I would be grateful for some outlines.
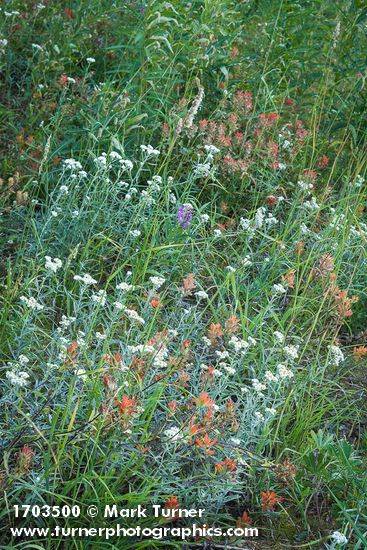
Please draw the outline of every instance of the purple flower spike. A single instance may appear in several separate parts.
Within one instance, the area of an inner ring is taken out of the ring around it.
[[[178,208],[177,217],[177,219],[182,228],[182,229],[186,230],[191,224],[193,216],[193,208],[191,204],[187,203],[185,203]]]

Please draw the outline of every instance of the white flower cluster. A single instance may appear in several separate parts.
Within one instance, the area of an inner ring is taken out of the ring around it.
[[[29,384],[29,374],[24,371],[16,372],[12,370],[8,370],[10,371],[6,371],[6,377],[10,382],[12,384],[16,386],[23,387]]]
[[[173,442],[176,441],[184,439],[184,435],[179,427],[176,426],[172,426],[164,431],[164,434],[167,439],[168,440]]]
[[[204,163],[197,163],[193,171],[193,176],[196,178],[201,178],[208,177],[212,172],[212,168],[211,163],[208,162]]]
[[[343,353],[339,347],[334,345],[330,345],[329,348],[330,354],[329,363],[332,365],[337,366],[344,361],[345,358]]]
[[[320,205],[317,202],[315,197],[313,195],[310,200],[303,203],[304,208],[312,212],[316,211],[320,209]]]
[[[122,282],[116,285],[116,289],[126,293],[131,291],[135,290],[136,287],[135,286],[125,282]]]
[[[77,281],[79,281],[83,283],[87,286],[92,285],[97,283],[97,279],[96,281],[92,276],[87,273],[82,276],[78,275],[74,275],[73,279]]]
[[[45,268],[51,271],[51,272],[55,273],[62,267],[62,263],[61,259],[57,258],[52,259],[50,256],[45,256],[45,260],[46,260],[45,264]]]
[[[282,284],[278,283],[272,286],[272,294],[275,296],[279,296],[284,294],[288,291],[287,290]]]
[[[346,536],[338,531],[334,531],[331,536],[332,541],[336,544],[338,544],[343,545],[348,543],[348,540]]]
[[[69,170],[72,171],[82,170],[82,166],[80,162],[74,159],[70,158],[71,159],[65,159],[63,162],[64,168]]]
[[[29,382],[29,377],[30,375],[26,372],[20,369],[29,363],[29,359],[26,355],[21,354],[18,359],[17,363],[13,365],[9,363],[8,366],[11,370],[6,371],[5,375],[11,384],[17,386],[21,387],[25,387]]]
[[[153,286],[156,290],[162,286],[165,283],[166,279],[162,277],[156,276],[150,276],[149,279]]]
[[[29,298],[21,295],[20,300],[22,302],[31,309],[36,311],[40,311],[44,309],[44,306],[39,303],[35,298],[31,297]]]
[[[106,304],[107,294],[105,290],[99,290],[99,291],[91,296],[92,301],[102,306],[103,308]]]
[[[142,144],[140,147],[143,152],[144,154],[145,152],[146,157],[158,156],[160,155],[160,151],[154,148],[150,144],[146,145]]]
[[[140,324],[145,324],[145,320],[134,310],[128,309],[125,305],[118,301],[114,302],[115,309],[122,311],[128,316],[131,321],[135,321]]]

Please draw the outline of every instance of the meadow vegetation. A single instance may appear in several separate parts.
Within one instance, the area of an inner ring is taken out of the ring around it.
[[[1,215],[0,264],[1,510],[1,548],[97,548],[95,540],[11,539],[9,528],[14,504],[91,505],[118,504],[125,507],[158,504],[171,508],[206,508],[207,523],[225,526],[250,525],[259,528],[259,540],[196,541],[196,547],[311,548],[367,548],[367,497],[366,374],[367,345],[366,86],[367,8],[364,0],[195,0],[188,2],[85,0],[62,1],[4,0],[0,13],[0,184]],[[98,548],[191,548],[187,542],[123,539],[98,542]],[[24,525],[51,526],[53,519],[24,518]],[[105,520],[97,516],[92,525],[105,525]],[[64,525],[77,525],[75,519],[65,518]],[[181,518],[178,525],[190,525],[190,519]]]

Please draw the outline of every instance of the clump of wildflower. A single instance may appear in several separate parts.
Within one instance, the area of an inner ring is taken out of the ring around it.
[[[287,289],[281,284],[274,284],[272,287],[272,294],[276,296],[277,295],[282,295],[286,293],[287,291]]]
[[[29,298],[21,295],[20,300],[22,302],[31,309],[36,311],[40,311],[44,309],[44,308],[45,307],[35,300],[35,298],[31,297]]]
[[[353,356],[356,361],[360,361],[362,359],[367,356],[367,347],[363,346],[358,346],[360,347],[355,347],[353,350]]]
[[[329,361],[331,365],[339,366],[339,364],[343,362],[345,358],[343,353],[339,347],[335,345],[331,345],[329,346],[330,356]]]
[[[222,461],[216,464],[215,465],[215,473],[219,475],[223,475],[227,473],[232,473],[232,474],[236,472],[237,466],[236,462],[233,459],[227,458]]]
[[[331,536],[332,541],[336,544],[343,545],[344,545],[348,543],[348,540],[346,536],[338,531],[334,531]]]
[[[226,321],[225,324],[225,329],[227,333],[227,334],[232,335],[239,331],[239,320],[236,316],[232,314]]]
[[[146,145],[142,144],[140,147],[143,152],[145,153],[146,157],[157,156],[161,155],[160,154],[160,151],[156,149],[153,148],[150,144]]]
[[[246,511],[244,511],[241,516],[237,518],[236,526],[238,527],[249,526],[252,524],[252,519],[251,519]]]
[[[285,338],[283,334],[279,331],[275,331],[273,334],[275,342],[280,344],[283,343]]]
[[[97,283],[97,279],[96,281],[92,276],[87,273],[82,276],[78,275],[74,275],[73,279],[77,281],[79,281],[83,283],[87,286],[92,285]]]
[[[62,263],[61,259],[57,258],[52,259],[50,256],[45,256],[45,260],[46,260],[45,264],[45,268],[55,273],[62,267]]]
[[[29,375],[27,372],[23,371],[17,372],[13,370],[10,370],[5,373],[6,377],[12,385],[18,386],[21,387],[25,387],[29,382]]]
[[[120,419],[124,428],[127,428],[138,410],[137,403],[137,397],[130,397],[124,393],[121,400],[116,402],[116,404],[119,410]]]
[[[209,298],[208,294],[204,291],[200,290],[195,293],[195,296],[200,300],[208,300]]]
[[[162,277],[156,276],[150,276],[149,279],[153,286],[156,290],[162,286],[165,283],[166,279]]]
[[[125,282],[122,282],[116,285],[116,289],[125,292],[133,291],[135,288],[135,286]]]
[[[91,298],[93,302],[94,302],[101,305],[103,307],[104,305],[105,307],[107,294],[105,290],[99,290],[96,294],[92,294]]]
[[[188,203],[185,203],[178,208],[177,216],[177,220],[181,227],[185,230],[191,225],[193,217],[193,213],[194,211],[192,205]]]
[[[298,351],[297,347],[292,345],[287,345],[289,346],[284,346],[283,350],[286,355],[290,360],[294,360],[298,358]]]
[[[31,470],[33,462],[34,457],[34,453],[32,449],[25,444],[18,456],[16,465],[15,470],[15,474],[18,476],[23,476],[27,474]]]
[[[207,433],[202,437],[198,437],[195,441],[196,445],[202,449],[208,455],[213,455],[215,454],[215,450],[213,448],[218,441],[218,438],[210,439],[209,435]]]
[[[176,441],[180,440],[184,438],[184,435],[179,427],[175,426],[172,426],[164,431],[164,434],[168,441]]]
[[[280,378],[282,379],[291,378],[294,376],[292,371],[282,364],[279,364],[277,367],[277,371]]]
[[[269,491],[263,492],[261,493],[262,509],[264,511],[274,511],[275,509],[276,504],[280,503],[283,499],[280,495],[279,497],[274,491],[267,490]]]
[[[287,485],[289,485],[294,482],[294,479],[297,473],[297,467],[288,459],[284,459],[283,461],[275,466],[275,471],[277,479],[281,481]]]
[[[192,291],[196,288],[196,285],[194,281],[194,275],[193,273],[189,273],[185,278],[183,281],[183,286],[179,288],[179,290],[182,296],[187,297],[185,296],[190,296],[192,295]]]
[[[215,344],[219,338],[223,336],[223,331],[220,324],[218,323],[212,323],[209,328],[208,333],[208,337],[211,343]]]

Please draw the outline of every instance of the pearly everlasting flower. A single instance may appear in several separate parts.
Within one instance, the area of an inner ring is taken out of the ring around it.
[[[311,200],[307,201],[304,202],[303,205],[307,210],[311,211],[315,211],[319,209],[320,207],[317,202],[314,196],[313,198],[312,196]]]
[[[106,334],[102,333],[98,331],[95,334],[96,339],[101,341],[106,340],[107,337]]]
[[[204,145],[204,150],[205,148],[206,152],[212,155],[218,154],[220,151],[220,149],[211,144],[208,144]]]
[[[279,379],[269,370],[265,372],[264,378],[269,382],[275,382]]]
[[[65,159],[63,162],[64,168],[72,170],[72,171],[77,170],[82,170],[82,166],[80,162],[74,159]]]
[[[332,539],[334,543],[338,544],[343,545],[348,543],[348,540],[345,535],[341,533],[338,531],[334,531],[331,536]]]
[[[240,225],[242,229],[246,231],[250,229],[251,223],[251,221],[249,219],[240,217]]]
[[[284,353],[286,354],[289,359],[293,360],[298,358],[298,350],[296,346],[290,345],[289,346],[285,346],[283,349]]]
[[[283,334],[281,332],[277,331],[276,331],[273,333],[274,339],[277,343],[283,343],[285,338]]]
[[[260,392],[264,391],[266,389],[267,385],[262,383],[257,379],[256,378],[252,380],[252,385],[255,391]]]
[[[196,297],[200,300],[208,300],[209,298],[208,294],[204,291],[197,291],[195,294]]]
[[[250,345],[247,341],[240,339],[237,337],[236,336],[232,336],[230,339],[229,344],[233,346],[236,352],[242,351],[242,352],[246,351],[249,347]]]
[[[12,370],[5,372],[6,377],[10,382],[12,384],[16,386],[23,387],[24,387],[29,384],[28,377],[29,379],[29,374],[23,371],[21,371],[18,373]]]
[[[121,159],[119,162],[122,169],[127,171],[131,171],[133,168],[133,163],[131,160],[125,159]]]
[[[223,364],[222,367],[229,375],[234,375],[236,372],[235,368],[231,367],[227,365]],[[220,364],[219,366],[221,366]]]
[[[135,238],[139,237],[141,235],[141,231],[139,230],[132,230],[129,232],[132,237]]]
[[[91,298],[93,302],[100,304],[103,308],[104,305],[105,307],[107,294],[105,290],[99,290],[96,294],[92,294]]]
[[[233,438],[230,438],[231,443],[236,446],[240,446],[241,444],[241,440],[237,438],[231,437]]]
[[[164,434],[166,438],[172,441],[176,441],[184,438],[184,436],[181,429],[179,427],[175,426],[169,428],[164,431]]]
[[[357,175],[354,184],[356,188],[360,188],[364,184],[365,180],[361,175]]]
[[[146,154],[147,157],[152,156],[158,156],[160,155],[160,151],[156,149],[155,149],[150,145],[145,146],[147,145],[142,144],[140,147],[142,151]]]
[[[18,359],[19,364],[22,366],[23,366],[29,363],[30,361],[28,357],[23,354],[21,354]]]
[[[69,193],[69,188],[65,185],[60,186],[60,190],[59,188],[61,194],[66,195]]]
[[[200,220],[204,223],[208,222],[210,218],[208,214],[201,214],[200,216]]]
[[[212,344],[211,340],[208,337],[204,336],[202,338],[203,343],[207,346],[210,347]]]
[[[45,268],[55,273],[62,267],[62,262],[59,258],[55,258],[53,259],[49,256],[45,256],[45,260],[46,260],[45,264]]]
[[[145,324],[145,320],[140,316],[138,314],[135,310],[127,309],[129,308],[124,308],[124,313],[131,319],[129,320],[135,321],[140,324]]]
[[[59,323],[60,326],[66,328],[67,328],[77,319],[74,317],[70,316],[68,317],[64,315],[63,314],[61,320]]]
[[[299,180],[297,184],[299,188],[303,191],[311,191],[313,188],[314,187],[312,183],[303,180]]]
[[[254,224],[255,228],[259,229],[260,228],[263,226],[265,215],[266,209],[263,207],[261,207],[257,209],[254,220]]]
[[[83,282],[86,286],[92,285],[97,283],[97,280],[96,280],[87,273],[82,276],[76,275],[74,275],[73,279],[77,281]]]
[[[34,310],[39,311],[45,308],[44,307],[44,306],[39,303],[32,297],[28,298],[24,296],[21,296],[20,299],[21,303],[22,302],[31,309]]]
[[[193,171],[193,176],[197,178],[203,178],[209,176],[211,172],[211,167],[210,163],[198,163],[195,167]]]
[[[276,415],[276,411],[277,412],[275,408],[272,408],[266,407],[265,411],[266,409],[266,413],[267,412],[272,416]]]
[[[230,273],[235,273],[236,269],[232,266],[228,265],[225,269]]]
[[[162,277],[156,276],[152,276],[148,278],[151,282],[154,288],[157,289],[159,288],[165,283],[166,279]]]
[[[213,232],[214,236],[217,237],[218,237],[222,236],[222,231],[219,229],[215,229]]]
[[[95,61],[95,58],[91,57],[87,57],[89,58],[86,58],[86,61],[89,63],[95,63],[96,59]]]
[[[219,359],[219,360],[223,360],[227,358],[229,358],[229,352],[225,350],[223,351],[218,350],[215,352]]]
[[[274,284],[272,287],[272,294],[275,295],[281,295],[286,293],[287,291],[285,287],[282,284],[278,283],[279,284]]]
[[[287,378],[291,378],[294,376],[292,371],[282,364],[279,364],[277,367],[277,371],[280,378],[284,379]]]
[[[277,224],[278,223],[278,219],[274,216],[270,212],[265,220],[265,224],[267,227],[271,227]]]
[[[336,366],[340,366],[338,365],[343,362],[345,358],[343,353],[339,347],[334,345],[330,345],[329,347],[330,353],[330,363]]]
[[[248,267],[252,265],[252,261],[251,261],[249,256],[247,254],[244,259],[242,259],[241,263],[243,267]]]
[[[305,223],[301,223],[300,228],[301,232],[303,235],[310,234],[311,232],[311,231],[307,226]]]
[[[134,290],[135,288],[135,286],[127,283],[125,282],[120,282],[116,287],[117,290],[120,290],[124,292],[128,292]]]
[[[254,413],[256,418],[260,421],[264,421],[265,419],[262,413],[261,413],[257,411]]]

